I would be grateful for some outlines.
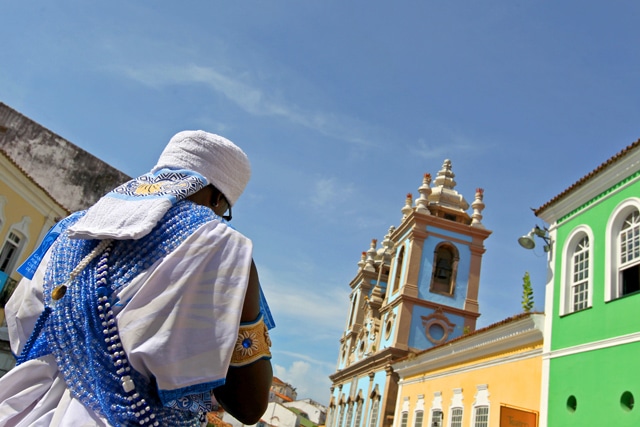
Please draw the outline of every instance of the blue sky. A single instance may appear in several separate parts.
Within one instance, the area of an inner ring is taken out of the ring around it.
[[[529,209],[539,207],[640,136],[640,4],[636,1],[528,1],[360,0],[182,1],[124,1],[94,2],[67,0],[51,2],[25,0],[3,4],[0,16],[0,100],[131,176],[149,171],[169,138],[182,129],[203,129],[226,136],[242,147],[252,160],[253,178],[234,210],[234,225],[254,241],[256,264],[279,326],[272,332],[274,373],[297,388],[300,397],[328,403],[330,382],[326,376],[335,370],[340,336],[347,318],[349,282],[355,276],[361,252],[368,249],[372,238],[382,239],[390,225],[398,225],[406,193],[416,193],[425,171],[435,175],[446,158],[451,159],[459,190],[471,204],[477,186],[485,189],[484,225],[494,232],[486,242],[481,280],[479,328],[519,312],[524,271],[531,272],[537,309],[543,310],[546,259],[542,250],[524,251],[515,240],[537,224],[544,225]]]

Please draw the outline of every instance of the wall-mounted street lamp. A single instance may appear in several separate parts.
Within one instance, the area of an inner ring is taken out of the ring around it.
[[[544,240],[545,244],[543,248],[545,253],[550,251],[551,245],[551,240],[549,236],[547,228],[541,228],[536,225],[528,234],[524,235],[518,239],[518,243],[525,249],[534,249],[535,245],[534,235]]]

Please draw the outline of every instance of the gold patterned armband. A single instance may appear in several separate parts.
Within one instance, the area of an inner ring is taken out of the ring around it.
[[[262,314],[253,322],[241,324],[239,330],[238,337],[236,341],[232,355],[230,366],[235,367],[245,366],[263,358],[270,359],[271,355],[270,349],[271,341],[269,337],[267,328],[264,322]]]

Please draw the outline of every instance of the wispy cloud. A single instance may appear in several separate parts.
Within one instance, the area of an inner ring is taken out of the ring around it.
[[[324,223],[340,226],[344,226],[344,218],[349,218],[348,223],[350,228],[364,229],[384,225],[379,218],[371,213],[376,211],[371,207],[377,202],[370,198],[370,192],[359,189],[355,183],[343,181],[335,177],[317,177],[311,180],[311,185],[313,197],[302,199],[298,202],[303,209],[320,214]]]
[[[297,394],[299,398],[310,398],[320,403],[327,403],[330,392],[331,383],[328,377],[328,372],[326,370],[302,360],[296,360],[289,367],[285,367],[277,365],[274,366],[274,375],[283,381],[296,387]]]
[[[169,85],[202,84],[214,92],[222,95],[251,115],[278,117],[300,126],[316,131],[325,136],[361,146],[368,146],[377,145],[377,141],[373,137],[377,133],[374,127],[354,118],[330,112],[313,110],[301,107],[292,101],[281,101],[275,91],[265,91],[251,81],[251,75],[247,73],[235,73],[229,70],[192,64],[183,66],[163,65],[136,67],[127,66],[119,69],[125,76],[138,82],[149,86],[158,88]]]
[[[333,288],[324,283],[322,292],[318,292],[317,285],[304,285],[309,279],[304,274],[295,272],[287,272],[287,274],[277,274],[265,266],[260,269],[261,281],[270,284],[269,290],[265,290],[271,309],[281,319],[296,319],[296,323],[289,333],[296,335],[298,331],[312,330],[317,331],[328,331],[331,337],[336,338],[343,326],[348,297],[347,289]],[[291,275],[298,277],[292,279]]]
[[[295,359],[299,359],[313,365],[332,371],[335,369],[336,363],[334,362],[330,363],[326,361],[317,359],[305,354],[298,353],[286,351],[281,351],[280,353],[288,356]]]
[[[416,144],[411,146],[409,149],[414,155],[428,160],[435,159],[441,160],[445,158],[458,157],[463,153],[476,152],[482,148],[480,143],[476,142],[469,138],[458,133],[445,131],[445,137],[439,137],[432,142],[427,142],[423,139],[418,140]]]
[[[348,201],[352,197],[355,192],[355,186],[351,183],[340,182],[336,177],[323,177],[316,180],[314,184],[314,197],[310,198],[309,201],[314,207],[324,207],[339,206]]]

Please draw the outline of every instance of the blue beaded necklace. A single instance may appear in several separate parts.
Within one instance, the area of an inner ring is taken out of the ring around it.
[[[113,292],[129,283],[131,279],[171,252],[200,226],[218,217],[208,208],[183,200],[171,208],[151,233],[138,240],[108,241],[84,240],[71,240],[63,232],[57,242],[45,275],[44,286],[45,309],[37,322],[33,333],[18,359],[18,363],[47,354],[53,354],[69,389],[86,407],[106,418],[111,424],[121,426],[199,426],[201,414],[164,407],[158,398],[155,384],[130,367],[121,343],[112,307],[116,302]],[[68,285],[68,291],[57,301],[51,296],[60,290]],[[86,264],[86,268],[77,268]]]

